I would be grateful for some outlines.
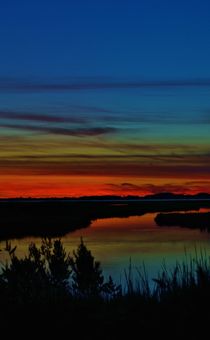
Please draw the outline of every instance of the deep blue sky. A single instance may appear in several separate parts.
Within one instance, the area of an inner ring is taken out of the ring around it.
[[[126,77],[136,76],[149,78],[196,77],[210,77],[209,57],[210,53],[210,4],[208,0],[193,1],[144,0],[115,1],[111,0],[101,1],[96,0],[82,1],[52,1],[48,0],[24,1],[1,1],[0,14],[1,53],[0,75],[28,77],[33,76],[39,77],[86,76]]]

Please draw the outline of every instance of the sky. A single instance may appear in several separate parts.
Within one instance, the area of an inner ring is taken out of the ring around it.
[[[191,1],[142,0],[116,1],[81,1],[48,0],[24,1],[8,0],[1,3],[0,10],[0,197],[53,197],[95,195],[143,195],[161,192],[168,192],[192,194],[200,192],[210,192],[210,5],[209,0]]]

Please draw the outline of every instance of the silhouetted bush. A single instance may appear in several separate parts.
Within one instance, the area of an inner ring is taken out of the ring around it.
[[[10,262],[3,265],[0,277],[0,287],[4,287],[10,297],[23,302],[41,299],[49,299],[52,294],[68,296],[89,297],[112,298],[121,295],[121,286],[114,283],[111,277],[105,282],[101,267],[99,262],[95,260],[92,254],[85,245],[82,239],[76,251],[73,251],[73,257],[67,254],[60,239],[52,241],[50,238],[44,238],[39,249],[34,243],[29,244],[28,253],[24,258],[18,258],[15,253],[16,247],[12,248],[10,243],[7,242],[5,250],[9,253]]]
[[[121,287],[116,285],[110,276],[108,282],[104,282],[104,278],[101,267],[100,262],[96,261],[95,260],[91,252],[87,248],[84,243],[82,238],[77,250],[73,252],[73,256],[70,260],[70,264],[72,269],[72,286],[74,293],[80,296],[85,297],[96,297],[105,294],[106,298],[107,297],[115,296],[121,293]]]
[[[4,287],[6,292],[10,299],[13,299],[21,303],[40,300],[43,299],[49,299],[50,295],[58,294],[58,289],[62,290],[62,294],[66,295],[68,286],[67,281],[71,272],[70,267],[69,257],[66,253],[60,240],[52,241],[48,239],[43,239],[40,250],[34,243],[29,244],[28,253],[24,258],[18,258],[15,253],[15,248],[12,249],[11,244],[7,242],[5,250],[7,251],[10,257],[9,263],[3,264],[2,271],[0,278],[1,287]]]
[[[69,283],[68,281],[71,273],[70,263],[71,263],[70,255],[66,253],[66,252],[60,240],[55,240],[52,245],[52,243],[51,239],[43,239],[42,242],[41,251],[41,255],[43,255],[45,260],[47,263],[47,269],[49,280],[54,284],[58,286],[62,286],[66,287],[70,284]]]
[[[100,294],[103,288],[104,278],[102,274],[102,271],[100,267],[100,262],[96,261],[95,260],[91,253],[86,247],[83,242],[81,237],[81,242],[77,250],[73,252],[73,257],[70,261],[72,270],[72,279],[73,281],[72,286],[76,294],[85,295],[83,296],[88,296],[92,295],[92,296]]]

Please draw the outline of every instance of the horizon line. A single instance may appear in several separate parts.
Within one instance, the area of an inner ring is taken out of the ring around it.
[[[0,201],[5,200],[56,200],[63,200],[61,199],[72,200],[86,199],[97,198],[109,198],[107,197],[114,198],[124,199],[129,198],[129,197],[138,199],[162,195],[180,196],[185,197],[193,197],[191,198],[198,196],[205,195],[210,197],[210,193],[205,192],[201,192],[194,194],[186,194],[167,192],[161,192],[159,193],[149,194],[141,196],[142,195],[94,195],[74,196],[61,196],[63,197],[55,196],[46,196],[38,197],[40,196],[35,197],[29,196],[23,197],[25,196],[9,197],[2,197],[1,196]]]

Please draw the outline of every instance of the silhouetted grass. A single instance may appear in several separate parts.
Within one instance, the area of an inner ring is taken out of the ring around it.
[[[175,336],[200,336],[208,327],[210,320],[210,260],[205,251],[195,252],[195,257],[187,257],[182,263],[177,262],[173,269],[169,269],[164,263],[157,277],[153,279],[153,286],[149,280],[145,266],[138,269],[133,269],[131,264],[125,272],[125,287],[115,284],[111,277],[105,282],[100,263],[96,261],[81,239],[78,249],[71,255],[67,254],[60,240],[52,241],[48,239],[44,239],[40,248],[37,248],[35,244],[30,244],[28,254],[20,260],[15,254],[15,249],[8,242],[5,249],[10,257],[10,261],[4,264],[0,276],[0,318],[3,331],[8,328],[17,332],[20,326],[37,330],[44,329],[48,334],[61,333],[68,329],[79,338],[104,339],[116,339],[132,337],[136,334],[140,336],[160,336],[164,339],[164,334],[171,338]]]

